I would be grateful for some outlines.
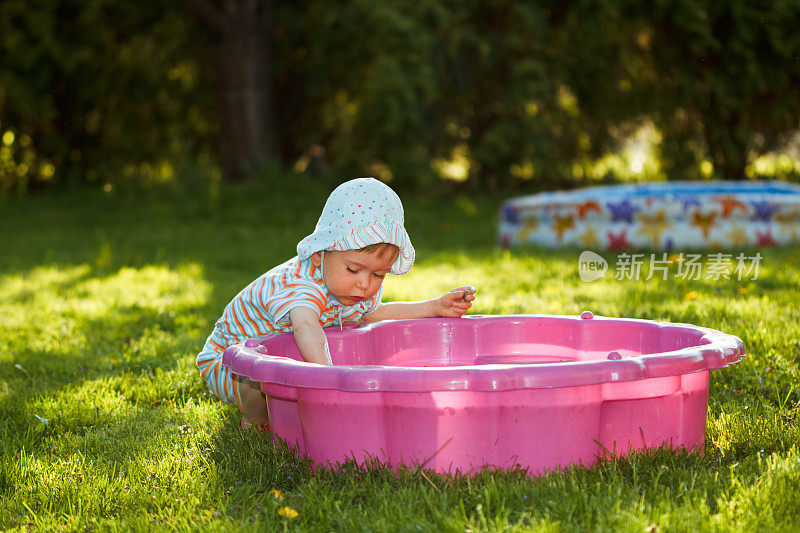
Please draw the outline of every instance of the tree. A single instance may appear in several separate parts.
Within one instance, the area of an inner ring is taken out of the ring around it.
[[[208,64],[213,72],[216,85],[217,116],[219,123],[219,155],[224,174],[232,182],[246,179],[254,167],[266,159],[277,155],[277,136],[273,109],[271,65],[273,0],[186,0],[207,32],[209,49]]]

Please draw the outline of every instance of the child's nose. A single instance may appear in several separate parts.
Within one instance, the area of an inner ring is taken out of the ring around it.
[[[362,275],[357,277],[356,283],[356,287],[362,289],[367,289],[369,285],[369,282],[368,275]]]

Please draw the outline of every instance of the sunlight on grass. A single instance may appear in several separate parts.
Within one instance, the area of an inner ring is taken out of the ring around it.
[[[109,334],[117,338],[121,329],[147,329],[190,320],[179,312],[204,305],[208,298],[209,286],[202,278],[202,268],[196,264],[187,264],[173,270],[164,266],[147,266],[140,269],[123,268],[113,274],[96,276],[88,265],[69,267],[37,267],[28,272],[0,276],[0,313],[5,317],[0,326],[0,337],[6,356],[14,350],[56,352],[62,353],[85,349],[87,340]],[[154,320],[150,323],[132,324],[141,319],[140,314],[147,314]]]

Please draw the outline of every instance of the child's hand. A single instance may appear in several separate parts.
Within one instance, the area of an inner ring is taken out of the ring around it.
[[[460,317],[469,310],[475,297],[476,288],[469,286],[465,286],[451,290],[443,296],[436,302],[437,306],[438,316],[445,317]]]

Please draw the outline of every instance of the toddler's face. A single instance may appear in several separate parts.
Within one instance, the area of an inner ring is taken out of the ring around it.
[[[395,260],[397,254],[387,253],[381,257],[379,254],[355,250],[349,251],[326,251],[324,255],[323,274],[323,279],[328,290],[341,304],[351,306],[370,298],[376,294]],[[310,258],[313,264],[319,268],[321,261],[321,253],[315,253]]]

